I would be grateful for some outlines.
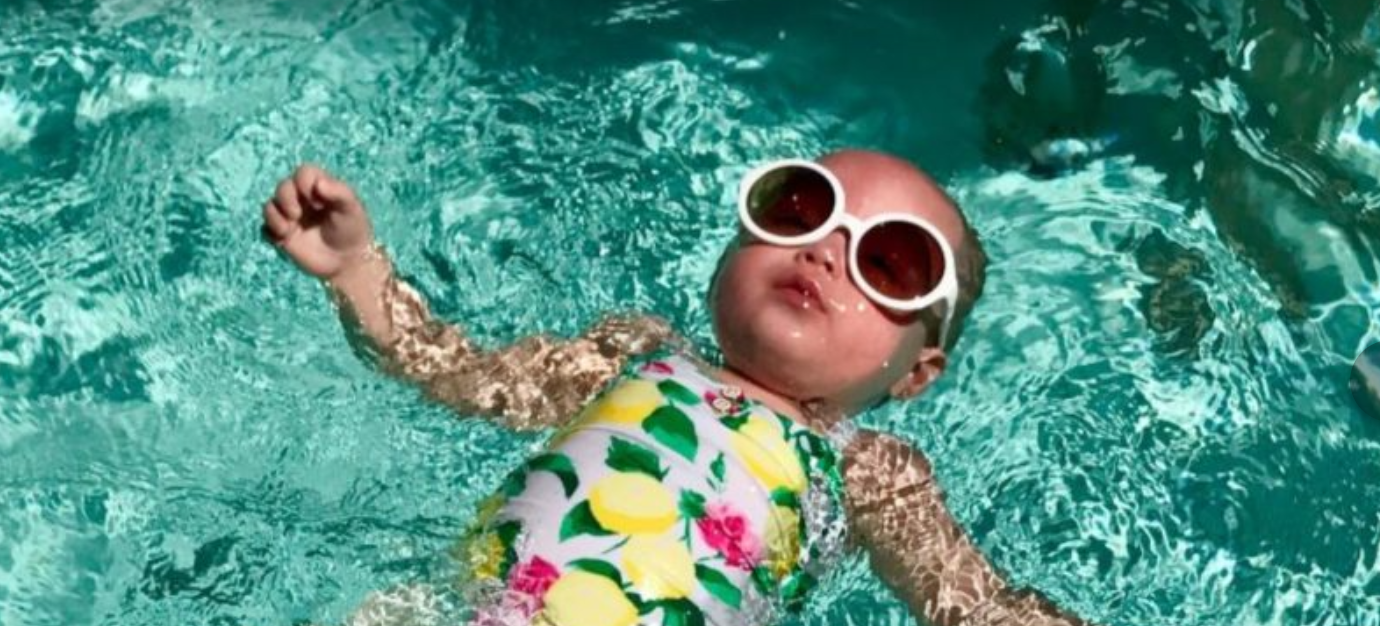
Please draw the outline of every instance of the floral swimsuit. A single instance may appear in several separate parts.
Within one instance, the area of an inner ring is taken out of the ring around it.
[[[577,420],[554,437],[546,450],[517,469],[482,508],[476,527],[464,543],[481,623],[552,624],[558,626],[631,626],[638,623],[689,626],[766,623],[782,609],[795,608],[826,566],[841,552],[845,541],[838,453],[831,442],[711,378],[707,371],[684,356],[664,352],[638,362],[584,410]]]

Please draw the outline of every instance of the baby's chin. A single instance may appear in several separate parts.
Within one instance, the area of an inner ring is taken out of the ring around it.
[[[775,391],[784,393],[809,391],[794,388],[812,376],[813,371],[828,363],[831,350],[827,336],[818,328],[768,313],[736,326],[732,331],[720,333],[721,349],[732,365],[762,383],[771,385]]]

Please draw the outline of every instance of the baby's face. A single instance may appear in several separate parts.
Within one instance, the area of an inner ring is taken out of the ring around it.
[[[934,344],[916,314],[898,314],[873,304],[849,277],[847,235],[841,228],[815,244],[798,247],[782,247],[759,241],[743,230],[728,252],[711,295],[714,326],[721,349],[729,366],[773,391],[797,399],[824,398],[853,413],[884,395],[914,368],[921,353]],[[842,183],[848,212],[862,219],[885,211],[915,214],[935,225],[955,250],[962,239],[963,222],[948,199],[930,180],[904,161],[872,153],[851,151],[833,154],[820,160]],[[819,298],[802,292],[800,285],[812,285]]]

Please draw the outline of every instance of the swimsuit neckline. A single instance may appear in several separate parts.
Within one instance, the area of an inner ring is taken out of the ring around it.
[[[742,393],[739,401],[751,407],[759,408],[780,420],[784,421],[815,436],[833,442],[836,438],[833,434],[840,431],[847,434],[855,429],[852,418],[839,411],[837,419],[818,422],[822,428],[817,428],[806,417],[812,412],[811,405],[822,406],[821,412],[830,410],[827,404],[820,402],[813,403],[808,401],[801,404],[802,419],[797,419],[776,410],[761,401],[750,396],[738,386],[725,384],[716,373],[720,368],[714,366],[689,349],[666,349],[659,354],[648,355],[652,361],[659,357],[667,358],[677,358],[689,364],[706,385],[717,393],[722,393],[725,388],[736,388]]]

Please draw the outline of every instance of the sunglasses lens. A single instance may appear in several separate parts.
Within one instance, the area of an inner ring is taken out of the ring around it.
[[[822,227],[830,218],[835,207],[836,197],[830,181],[820,172],[801,166],[784,166],[766,173],[757,180],[749,191],[747,199],[749,215],[758,227],[776,236],[791,237],[803,235]]]
[[[914,224],[895,221],[876,225],[867,231],[858,243],[858,269],[863,279],[881,294],[897,300],[908,301],[925,295],[937,288],[945,270],[945,260],[940,242],[926,230]]]

